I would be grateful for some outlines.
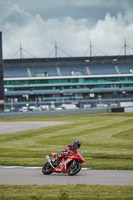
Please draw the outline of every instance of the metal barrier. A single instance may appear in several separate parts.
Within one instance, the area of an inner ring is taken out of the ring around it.
[[[62,110],[59,111],[55,110],[43,111],[27,112],[16,112],[4,113],[0,113],[0,118],[16,118],[33,117],[50,116],[66,115],[70,115],[85,114],[92,114],[101,113],[105,113],[109,112],[109,109],[107,108],[90,108],[88,109],[84,109]]]

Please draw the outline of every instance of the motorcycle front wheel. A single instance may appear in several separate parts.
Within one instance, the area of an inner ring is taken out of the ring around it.
[[[53,169],[48,161],[47,164],[46,162],[42,168],[42,173],[45,175],[50,175],[51,174]]]
[[[81,163],[77,162],[76,161],[73,165],[73,161],[69,166],[67,170],[68,174],[68,175],[72,176],[77,174],[81,169],[82,166]]]

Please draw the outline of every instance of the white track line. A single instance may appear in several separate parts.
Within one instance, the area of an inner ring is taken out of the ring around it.
[[[43,167],[33,167],[19,166],[0,166],[0,168],[9,169],[41,169]]]
[[[42,169],[42,167],[33,167],[19,166],[4,166],[0,165],[0,168],[7,169]],[[82,168],[82,170],[88,170],[90,168]]]

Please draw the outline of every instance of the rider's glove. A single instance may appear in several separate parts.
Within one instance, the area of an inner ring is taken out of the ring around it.
[[[64,155],[67,155],[68,153],[68,151],[64,150],[58,154],[58,158],[60,158]]]
[[[61,158],[62,157],[62,153],[61,151],[58,155],[58,158]]]

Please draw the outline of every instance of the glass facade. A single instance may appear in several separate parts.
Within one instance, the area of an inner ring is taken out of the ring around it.
[[[87,84],[106,83],[113,83],[117,84],[121,82],[133,82],[133,77],[129,76],[130,77],[126,76],[127,77],[111,77],[91,78],[69,78],[61,79],[63,78],[53,79],[48,79],[26,80],[6,80],[4,81],[4,85],[8,87],[11,86],[26,86],[39,85],[46,86],[53,85],[76,84]]]
[[[104,98],[112,98],[124,95],[120,91],[122,91],[124,87],[125,88],[133,88],[133,76],[118,76],[102,77],[98,77],[94,76],[96,77],[78,77],[80,78],[75,77],[61,78],[63,77],[53,78],[47,78],[43,79],[41,78],[36,79],[32,78],[24,80],[15,79],[14,81],[13,79],[7,80],[5,78],[4,85],[9,94],[8,96],[11,96],[10,92],[14,92],[13,94],[18,97],[23,96],[22,93],[25,94],[25,91],[30,97],[30,99],[41,98],[42,101],[55,100],[84,100],[89,98],[90,97],[90,93],[95,93],[94,98],[98,98],[99,94],[100,95]],[[132,90],[129,90],[131,91],[125,94],[127,94],[132,97]],[[116,92],[115,89],[119,89]]]
[[[56,79],[41,79],[33,80],[35,79],[29,80],[5,80],[4,82],[4,86],[9,90],[13,91],[18,90],[23,90],[27,89],[34,90],[41,90],[41,89],[45,90],[58,89],[62,90],[62,89],[89,88],[101,88],[120,87],[118,88],[127,87],[133,87],[133,77],[131,76],[129,76],[124,77],[111,77],[85,78],[70,78],[64,79],[60,78]]]

